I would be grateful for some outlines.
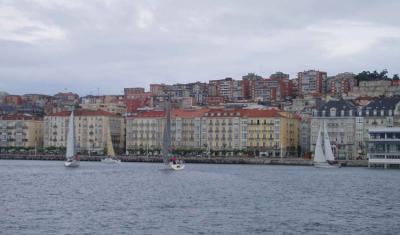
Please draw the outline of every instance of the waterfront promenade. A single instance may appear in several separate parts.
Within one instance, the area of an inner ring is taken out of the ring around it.
[[[218,156],[208,157],[190,156],[181,157],[179,158],[188,163],[217,164],[242,164],[265,165],[287,165],[308,166],[312,166],[313,162],[309,159],[297,158],[276,158],[254,157],[242,157],[236,156],[224,157]],[[17,160],[49,160],[62,161],[66,158],[64,155],[35,155],[13,154],[0,154],[0,159]],[[162,156],[143,156],[127,155],[117,156],[124,162],[139,162],[158,163],[162,162]],[[360,167],[367,167],[368,163],[367,160],[343,160],[339,161],[343,166]],[[99,161],[105,156],[94,156],[80,155],[81,161]]]

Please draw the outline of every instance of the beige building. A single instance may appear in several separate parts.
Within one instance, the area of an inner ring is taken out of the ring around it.
[[[43,146],[43,119],[31,116],[25,115],[12,115],[10,116],[0,116],[0,147],[17,147],[38,148]]]
[[[127,148],[129,152],[142,151],[157,151],[161,150],[165,119],[165,111],[145,111],[137,114],[136,116],[128,117],[126,121]],[[202,148],[201,128],[202,122],[202,115],[208,109],[201,109],[183,110],[175,109],[171,111],[171,142],[173,149],[197,149]]]
[[[117,153],[124,153],[125,134],[124,130],[125,126],[123,117],[109,112],[99,110],[95,111],[91,110],[80,109],[74,111],[75,119],[76,147],[78,152],[85,153],[89,151],[93,153],[103,154],[107,146],[107,137],[110,132],[114,148]],[[44,119],[44,147],[66,147],[67,130],[70,112],[69,111],[65,111],[46,116]]]
[[[203,115],[202,136],[202,141],[205,147],[211,150],[217,151],[220,150],[238,150],[242,149],[246,147],[246,133],[247,123],[245,119],[242,123],[241,115],[242,116],[241,110],[231,109],[211,109]]]
[[[240,150],[250,150],[259,153],[265,153],[264,156],[279,157],[296,156],[297,150],[299,143],[299,120],[287,113],[275,110],[229,109],[194,109],[190,110],[172,110],[171,115],[171,129],[172,149],[179,150],[230,152],[234,152]],[[165,112],[161,111],[146,111],[127,118],[127,147],[130,152],[152,152],[161,150],[165,118]]]

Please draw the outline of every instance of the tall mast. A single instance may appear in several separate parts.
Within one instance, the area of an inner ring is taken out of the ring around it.
[[[162,150],[163,160],[164,163],[168,163],[170,161],[171,141],[171,108],[170,95],[168,95],[164,98],[166,98],[165,103],[165,115],[166,115],[165,119],[165,123],[163,137],[163,146]]]

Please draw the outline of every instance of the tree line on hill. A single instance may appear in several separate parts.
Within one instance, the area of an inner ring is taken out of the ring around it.
[[[385,69],[380,72],[379,72],[375,70],[373,72],[367,71],[363,71],[356,75],[355,77],[357,81],[358,82],[363,81],[367,81],[386,80],[390,80],[395,81],[400,80],[399,76],[398,74],[394,74],[393,77],[388,76],[388,72],[387,69]]]

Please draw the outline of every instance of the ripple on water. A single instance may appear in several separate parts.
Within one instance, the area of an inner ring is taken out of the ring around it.
[[[116,166],[112,166],[91,162],[82,162],[81,167],[73,170],[63,167],[62,162],[32,161],[7,161],[1,160],[0,165],[1,188],[0,193],[0,231],[5,234],[202,234],[347,234],[395,234],[399,232],[400,208],[399,171],[378,171],[361,168],[344,168],[332,170],[323,170],[310,167],[230,165],[216,165],[188,164],[186,169],[180,172],[164,171],[162,164],[126,163]]]

